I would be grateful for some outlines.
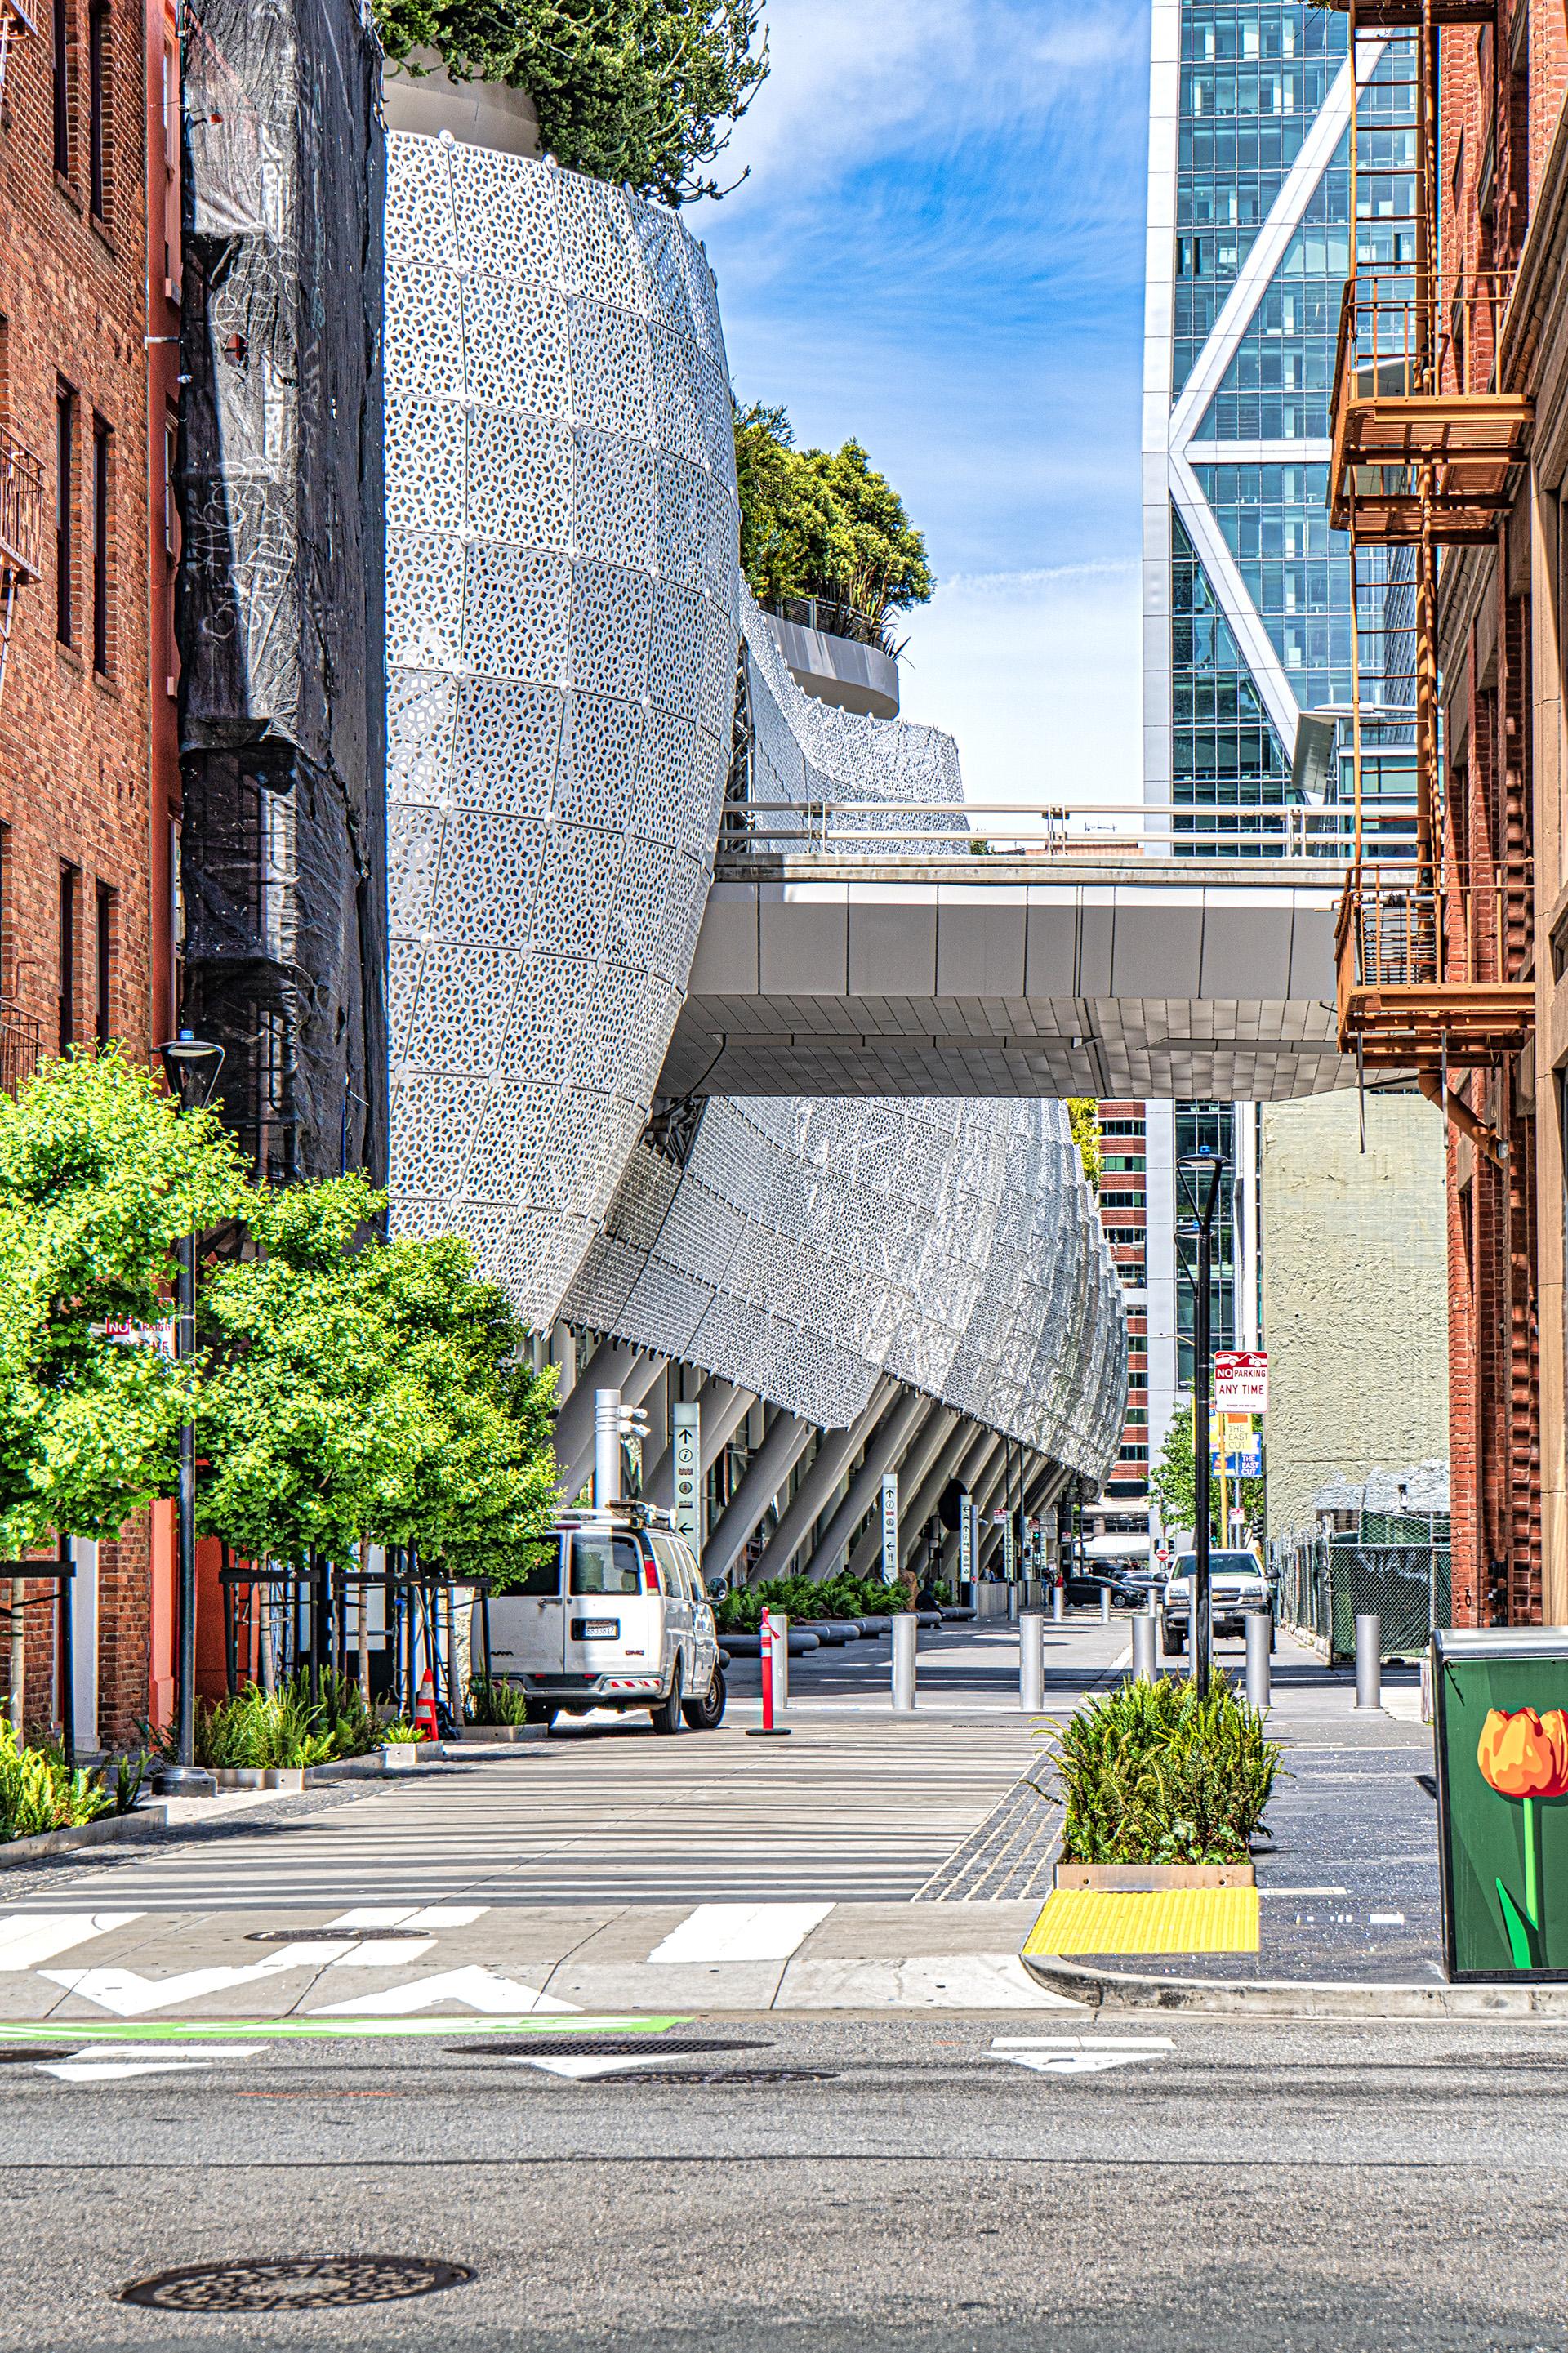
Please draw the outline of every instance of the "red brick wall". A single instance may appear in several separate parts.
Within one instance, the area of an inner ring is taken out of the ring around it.
[[[38,32],[11,46],[0,142],[0,427],[43,462],[43,578],[17,590],[0,715],[0,820],[5,855],[0,924],[0,987],[16,1024],[35,1021],[46,1052],[60,1043],[62,996],[74,1038],[90,1047],[100,1016],[96,936],[100,892],[109,920],[108,1030],[139,1060],[168,1032],[171,954],[166,849],[174,755],[158,750],[172,714],[153,708],[150,678],[166,703],[167,630],[152,628],[149,562],[166,570],[160,511],[153,529],[153,480],[162,477],[162,440],[148,431],[150,376],[172,390],[171,364],[145,337],[172,331],[163,315],[147,320],[149,100],[161,125],[162,87],[149,88],[149,51],[162,52],[164,10],[111,0],[103,16],[102,215],[92,209],[89,105],[91,21],[88,0],[67,0],[68,169],[56,171],[53,10],[35,10]],[[100,1672],[104,1735],[127,1739],[149,1708],[149,1536],[145,1514],[104,1550],[100,1617]],[[58,393],[69,387],[71,643],[58,637],[56,503]],[[49,1609],[29,1610],[28,1719],[53,1720],[58,1698]],[[95,641],[94,421],[108,430],[102,647]],[[68,877],[74,914],[74,954],[62,956],[61,875]]]

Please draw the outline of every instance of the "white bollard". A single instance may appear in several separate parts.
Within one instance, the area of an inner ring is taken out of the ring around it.
[[[1272,1612],[1252,1611],[1246,1618],[1246,1693],[1248,1705],[1259,1714],[1267,1714],[1270,1705],[1270,1642],[1273,1626]]]
[[[1025,1712],[1040,1713],[1044,1705],[1044,1619],[1041,1613],[1031,1611],[1021,1615],[1019,1620],[1019,1704]]]
[[[1133,1681],[1152,1683],[1156,1679],[1156,1621],[1152,1613],[1139,1612],[1132,1617],[1132,1677]]]
[[[1052,1613],[1054,1623],[1062,1623],[1063,1617],[1064,1586],[1058,1582],[1053,1587]]]
[[[769,1614],[772,1636],[773,1698],[775,1715],[786,1713],[789,1703],[789,1651],[788,1645],[789,1620],[787,1616]]]
[[[917,1621],[912,1610],[893,1615],[891,1631],[891,1705],[893,1712],[913,1712],[916,1703],[917,1665],[916,1662]]]
[[[1100,1592],[1100,1619],[1102,1625],[1109,1625],[1110,1621],[1110,1595],[1109,1587],[1102,1586]]]
[[[1355,1619],[1356,1707],[1375,1709],[1381,1706],[1381,1616],[1358,1614]]]

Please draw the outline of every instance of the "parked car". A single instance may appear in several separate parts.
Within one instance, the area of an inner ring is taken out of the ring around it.
[[[1073,1569],[1067,1574],[1065,1580],[1065,1599],[1069,1604],[1088,1604],[1099,1606],[1102,1590],[1109,1590],[1112,1608],[1137,1608],[1142,1605],[1142,1595],[1117,1570],[1092,1571]]]
[[[1248,1550],[1215,1548],[1210,1554],[1210,1625],[1213,1635],[1243,1635],[1247,1615],[1264,1611],[1270,1615],[1270,1650],[1274,1647],[1271,1588],[1257,1555]],[[1190,1551],[1175,1555],[1159,1608],[1162,1650],[1167,1658],[1185,1650],[1192,1611],[1192,1594],[1196,1556]]]
[[[639,1504],[564,1514],[543,1547],[539,1564],[524,1582],[493,1598],[489,1606],[490,1673],[522,1690],[530,1721],[553,1724],[558,1715],[584,1715],[590,1709],[647,1710],[659,1734],[716,1727],[723,1717],[727,1694],[713,1614],[694,1556],[664,1514]]]

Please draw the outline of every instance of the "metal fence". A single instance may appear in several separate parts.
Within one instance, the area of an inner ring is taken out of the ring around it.
[[[1320,1535],[1292,1539],[1275,1547],[1276,1609],[1280,1620],[1326,1640],[1332,1658],[1354,1656],[1354,1619],[1361,1614],[1376,1614],[1382,1621],[1384,1657],[1417,1657],[1426,1650],[1433,1628],[1451,1622],[1450,1555],[1446,1543],[1370,1542],[1363,1538]]]

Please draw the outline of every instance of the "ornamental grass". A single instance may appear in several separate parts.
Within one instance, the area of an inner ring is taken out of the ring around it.
[[[114,1802],[97,1774],[71,1768],[53,1747],[20,1745],[10,1724],[0,1722],[0,1841],[20,1839],[67,1827],[80,1827],[110,1810]]]
[[[1266,1738],[1263,1716],[1247,1704],[1223,1675],[1215,1675],[1208,1695],[1200,1701],[1190,1680],[1131,1681],[1079,1710],[1059,1732],[1047,1733],[1058,1788],[1046,1791],[1064,1803],[1063,1860],[1087,1863],[1213,1864],[1246,1862],[1279,1771],[1280,1746]]]

